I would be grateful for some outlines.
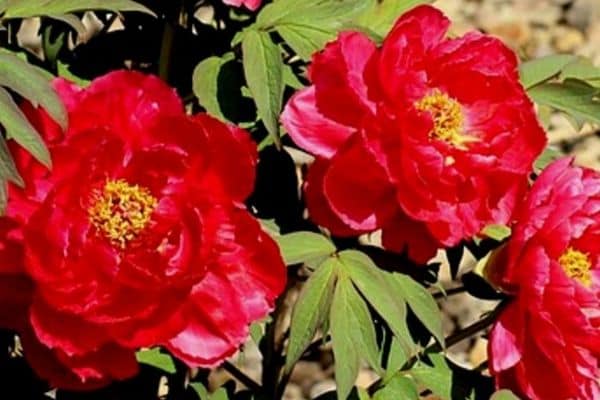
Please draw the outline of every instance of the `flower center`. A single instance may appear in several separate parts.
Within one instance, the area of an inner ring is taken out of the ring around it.
[[[560,257],[558,261],[565,272],[569,277],[578,281],[585,287],[590,287],[592,282],[591,277],[591,267],[592,265],[588,255],[571,247],[569,247]]]
[[[438,89],[434,89],[428,94],[413,104],[416,109],[423,112],[427,112],[431,115],[433,122],[433,129],[430,133],[430,138],[441,140],[446,142],[459,149],[466,149],[465,144],[476,140],[476,139],[467,135],[463,134],[463,129],[464,117],[460,103],[443,92]]]
[[[108,180],[102,189],[93,192],[92,204],[88,211],[90,221],[95,228],[110,240],[114,244],[123,250],[127,243],[136,238],[149,224],[152,214],[158,203],[157,199],[153,197],[148,189],[135,185],[131,185],[123,179],[117,180]]]

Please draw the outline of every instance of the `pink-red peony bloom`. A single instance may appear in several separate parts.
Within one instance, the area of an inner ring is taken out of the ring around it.
[[[296,144],[317,157],[308,175],[306,193],[309,211],[314,220],[339,235],[354,235],[383,228],[383,246],[396,251],[408,250],[408,255],[418,261],[425,261],[434,254],[439,245],[450,246],[479,233],[488,224],[509,223],[516,200],[525,192],[532,164],[545,145],[545,135],[538,123],[532,105],[519,82],[516,56],[498,40],[474,31],[456,39],[444,38],[450,22],[441,12],[431,6],[420,6],[407,13],[398,20],[380,48],[366,36],[357,32],[344,32],[321,52],[314,55],[309,73],[312,85],[294,95],[284,110],[282,122]]]
[[[277,247],[242,204],[253,188],[257,151],[246,132],[203,115],[188,118],[176,93],[157,78],[132,72],[118,71],[97,79],[85,91],[61,79],[54,83],[68,110],[70,125],[65,134],[43,113],[26,104],[25,112],[45,136],[55,165],[51,173],[22,151],[14,150],[19,168],[27,184],[26,189],[10,188],[7,217],[0,219],[0,285],[4,302],[0,323],[21,333],[27,358],[40,375],[61,387],[95,386],[134,375],[137,369],[135,350],[161,344],[190,366],[213,367],[235,352],[248,335],[248,324],[267,315],[285,284],[285,269]]]
[[[238,7],[244,6],[248,8],[249,10],[253,11],[257,10],[260,6],[262,2],[262,0],[223,0],[223,3],[233,6]]]
[[[600,343],[600,199],[600,174],[589,169],[573,167],[569,158],[552,163],[539,177],[516,214],[517,221],[511,238],[506,246],[499,254],[492,267],[498,284],[517,296],[502,313],[492,330],[489,344],[490,368],[499,387],[509,388],[524,398],[535,399],[575,399],[579,400],[600,399],[599,377]]]

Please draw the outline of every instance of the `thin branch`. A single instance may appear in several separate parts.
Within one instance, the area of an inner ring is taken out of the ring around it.
[[[505,307],[506,303],[500,303],[495,309],[479,320],[451,335],[445,339],[445,345],[446,349],[468,338],[490,326],[496,319],[501,312]],[[405,364],[402,370],[408,369],[422,357],[428,353],[434,353],[439,352],[443,349],[442,345],[436,342],[413,356]],[[368,387],[367,391],[371,394],[375,393],[382,385],[384,383],[382,379],[379,379]]]
[[[238,380],[243,384],[249,389],[256,393],[263,391],[261,385],[248,376],[229,361],[225,361],[222,365],[223,369],[229,373],[233,377]]]
[[[448,289],[442,292],[442,291],[434,293],[433,296],[436,299],[440,299],[452,296],[453,295],[462,293],[466,292],[467,289],[463,286],[459,286],[454,288]]]
[[[283,345],[283,336],[278,337],[278,330],[280,326],[286,310],[286,303],[290,290],[295,283],[288,269],[288,280],[284,293],[276,300],[275,309],[272,314],[272,321],[267,324],[264,339],[265,347],[263,353],[263,370],[262,374],[263,392],[269,398],[281,398],[276,395],[280,389],[279,381],[285,360],[282,355]]]
[[[319,350],[319,349],[327,340],[328,336],[325,336],[311,343],[306,349],[300,359],[301,360],[306,357],[310,356],[313,353]],[[289,371],[282,374],[281,378],[279,383],[278,394],[281,398],[286,387],[297,364],[296,362]]]
[[[175,32],[175,28],[167,18],[164,24],[161,47],[159,61],[159,75],[165,82],[169,82],[172,52],[173,50],[173,44]]]

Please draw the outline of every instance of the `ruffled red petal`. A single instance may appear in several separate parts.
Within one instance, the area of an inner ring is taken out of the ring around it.
[[[341,124],[328,118],[317,107],[315,93],[315,87],[311,86],[296,93],[290,100],[285,107],[281,117],[281,121],[286,130],[295,143],[303,149],[313,154],[326,158],[330,158],[346,141],[355,131],[355,128]]]
[[[167,342],[167,346],[172,352],[191,366],[212,367],[236,351],[248,335],[248,327],[251,322],[263,318],[273,309],[275,297],[282,291],[285,284],[286,271],[277,247],[274,243],[260,228],[257,222],[241,209],[216,208],[206,220],[206,229],[215,231],[213,247],[214,251],[214,263],[210,265],[207,275],[200,283],[193,288],[188,305],[189,318],[187,327],[175,337]]]
[[[25,356],[36,372],[42,378],[48,380],[51,386],[74,390],[89,390],[101,387],[113,380],[118,379],[122,380],[134,376],[138,370],[138,365],[134,351],[125,349],[111,344],[105,346],[85,355],[69,357],[59,351],[53,351],[41,344],[30,330],[25,330],[20,335],[25,351]]]
[[[235,351],[247,336],[249,323],[264,317],[273,307],[275,298],[284,289],[286,270],[276,245],[241,204],[253,189],[258,151],[247,133],[204,115],[188,118],[175,92],[155,77],[120,70],[93,81],[88,89],[80,89],[60,79],[54,84],[67,106],[70,119],[69,131],[63,136],[43,112],[24,105],[35,125],[44,132],[55,165],[51,175],[31,158],[16,156],[29,186],[24,192],[11,187],[7,218],[0,219],[0,288],[9,284],[14,288],[5,290],[12,311],[0,314],[0,324],[21,332],[27,357],[40,375],[59,387],[85,389],[132,376],[137,369],[134,353],[138,347],[168,343],[190,365],[214,365]],[[156,199],[148,222],[121,246],[110,240],[90,217],[90,208],[108,181],[120,181]],[[194,340],[194,347],[185,347]]]
[[[449,20],[438,10],[430,6],[425,5],[416,7],[399,18],[386,38],[382,47],[379,62],[379,79],[381,92],[385,93],[386,99],[397,107],[411,105],[425,92],[428,85],[426,71],[430,65],[426,55],[443,39],[450,24]]]
[[[361,135],[357,134],[351,138],[343,148],[336,154],[323,178],[324,195],[332,209],[345,224],[355,230],[373,230],[379,228],[397,212],[398,207],[395,201],[394,189],[389,181],[385,170],[369,147],[368,141]]]
[[[109,340],[108,336],[101,326],[90,323],[76,316],[65,313],[61,313],[48,306],[43,299],[37,297],[34,300],[30,309],[30,324],[37,339],[44,345],[50,349],[59,349],[68,356],[79,356],[96,350]]]
[[[317,158],[310,167],[307,175],[304,189],[307,206],[311,220],[328,229],[334,234],[340,236],[354,236],[367,232],[353,229],[342,221],[340,217],[333,211],[324,193],[323,180],[330,165],[328,160]]]
[[[566,158],[552,163],[536,180],[528,195],[520,204],[511,238],[502,252],[501,256],[491,267],[495,280],[515,294],[516,298],[503,313],[492,330],[489,347],[492,372],[499,387],[506,387],[530,399],[563,398],[583,399],[597,398],[600,394],[598,358],[600,354],[600,334],[598,330],[600,312],[597,244],[600,203],[600,177],[597,172],[571,166],[572,159]],[[590,283],[586,284],[562,266],[559,259],[567,250],[583,252],[590,262]]]
[[[260,6],[262,2],[262,0],[223,0],[223,3],[233,6],[237,7],[241,7],[242,5],[246,7],[250,10],[253,11],[257,10]]]
[[[126,142],[137,143],[145,137],[148,130],[158,117],[172,115],[181,115],[183,111],[183,105],[176,92],[157,77],[136,72],[123,70],[111,72],[93,81],[85,90],[78,94],[79,98],[73,102],[73,107],[69,109],[69,128],[66,136],[83,133],[89,130],[102,128],[120,135]]]
[[[374,113],[375,105],[369,98],[368,88],[365,74],[367,65],[376,51],[376,46],[366,35],[356,32],[345,32],[340,34],[336,41],[329,43],[323,51],[314,55],[309,72],[310,79],[315,87],[316,108],[330,119],[347,126],[359,127],[365,114]]]
[[[438,44],[432,51],[430,55],[432,64],[428,66],[428,74],[431,86],[442,88],[462,104],[471,104],[478,101],[485,100],[496,102],[500,102],[508,98],[515,97],[519,99],[524,97],[519,80],[516,55],[498,39],[476,32],[470,32],[459,38],[446,40]],[[449,75],[453,79],[448,79]]]
[[[211,149],[208,153],[211,163],[206,174],[203,178],[204,184],[213,191],[217,186],[222,186],[231,199],[242,202],[250,195],[254,187],[255,179],[255,171],[258,160],[258,156],[256,144],[251,139],[247,132],[232,125],[227,125],[206,114],[197,114],[193,119],[204,131]]]
[[[522,312],[519,308],[520,304],[516,302],[509,305],[502,313],[496,322],[490,334],[489,343],[490,365],[491,370],[497,373],[511,368],[519,362],[523,355],[523,348],[525,340],[524,335],[524,316]]]
[[[428,230],[425,224],[409,217],[402,212],[398,212],[396,216],[390,219],[388,223],[383,227],[382,236],[382,243],[384,248],[400,253],[406,252],[410,259],[420,264],[424,264],[436,255],[438,248],[442,247],[437,240]]]

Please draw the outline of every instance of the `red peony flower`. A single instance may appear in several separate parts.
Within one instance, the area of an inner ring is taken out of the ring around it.
[[[490,368],[499,387],[509,388],[527,399],[600,399],[600,389],[598,385],[600,348],[600,249],[597,244],[600,237],[600,174],[592,170],[570,166],[571,159],[562,159],[553,163],[541,174],[516,214],[517,220],[512,237],[496,259],[494,275],[501,277],[499,284],[517,296],[502,313],[492,330],[489,344]]]
[[[262,2],[262,0],[222,0],[225,4],[237,7],[246,6],[249,10],[253,11],[257,10],[260,6]]]
[[[188,118],[176,93],[156,78],[132,72],[113,72],[94,81],[85,91],[60,79],[54,84],[69,110],[70,126],[64,136],[45,114],[25,105],[25,111],[47,140],[55,164],[51,174],[24,152],[15,150],[16,161],[28,185],[23,191],[11,186],[7,217],[0,219],[0,284],[7,289],[2,293],[14,307],[0,321],[21,333],[28,359],[40,375],[61,387],[95,386],[136,374],[135,349],[161,344],[192,367],[213,367],[235,352],[248,335],[248,324],[267,315],[285,284],[285,269],[276,244],[262,231],[257,221],[246,211],[243,202],[253,188],[257,152],[246,132],[203,115]]]
[[[450,22],[441,12],[429,6],[419,6],[400,18],[380,48],[362,33],[344,32],[323,51],[314,55],[309,73],[312,85],[294,95],[284,110],[281,121],[297,145],[318,157],[308,176],[306,195],[310,214],[314,220],[338,235],[354,235],[383,228],[383,246],[400,252],[408,247],[408,255],[418,261],[425,261],[432,256],[439,245],[450,246],[479,233],[487,224],[509,222],[516,200],[524,193],[533,162],[543,149],[546,141],[544,133],[537,121],[533,107],[519,82],[516,56],[498,40],[476,32],[454,39],[444,38]]]

